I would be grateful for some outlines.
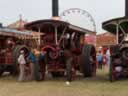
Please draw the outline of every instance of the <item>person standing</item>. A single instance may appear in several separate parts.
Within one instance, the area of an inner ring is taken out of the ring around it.
[[[26,62],[24,54],[25,54],[23,49],[22,51],[21,49],[20,54],[18,58],[19,68],[19,76],[18,81],[22,81],[21,82],[25,80],[26,76],[25,77],[25,72]]]
[[[30,69],[31,70],[29,79],[32,80],[34,79],[34,64],[36,64],[36,56],[33,54],[35,53],[33,49],[32,51],[30,51],[28,58],[29,59]]]
[[[111,50],[107,49],[106,54],[107,60],[107,64],[109,68],[110,65],[110,54],[111,56],[110,51]]]
[[[103,62],[102,61],[103,57],[101,52],[100,50],[97,56],[98,66],[99,69],[102,69],[102,64]]]
[[[107,64],[107,59],[106,54],[103,54],[103,59],[102,60],[104,68]]]

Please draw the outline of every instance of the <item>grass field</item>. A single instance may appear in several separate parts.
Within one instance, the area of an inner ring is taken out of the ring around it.
[[[117,81],[112,83],[107,80],[107,71],[102,70],[98,70],[96,78],[89,78],[77,77],[75,81],[71,82],[71,83],[69,86],[65,84],[65,78],[60,78],[56,79],[50,78],[46,78],[46,80],[44,81],[39,82],[33,81],[21,83],[16,81],[16,78],[9,76],[5,76],[1,78],[0,79],[0,96],[128,96],[128,80]]]

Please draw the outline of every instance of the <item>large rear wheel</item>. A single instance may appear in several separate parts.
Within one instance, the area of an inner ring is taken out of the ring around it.
[[[89,45],[84,45],[82,50],[81,59],[80,57],[81,61],[81,68],[82,72],[84,75],[84,77],[91,77],[96,75],[96,51],[94,46],[92,45],[91,45],[87,44]]]

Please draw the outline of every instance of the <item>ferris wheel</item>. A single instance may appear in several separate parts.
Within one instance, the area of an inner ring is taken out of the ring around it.
[[[66,10],[61,13],[60,16],[60,20],[68,22],[71,24],[84,28],[92,31],[96,32],[96,25],[94,20],[92,16],[86,11],[82,9],[76,8],[73,8]]]

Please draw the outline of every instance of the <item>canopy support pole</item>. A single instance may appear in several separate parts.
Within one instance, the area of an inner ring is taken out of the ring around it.
[[[40,32],[40,26],[38,29],[39,34],[38,38],[39,46],[41,45],[41,41]]]
[[[119,36],[119,24],[117,22],[116,31],[116,41],[118,45],[119,41],[118,39],[120,38],[118,38]]]
[[[58,34],[57,30],[58,32],[57,27],[57,26],[55,26],[55,42],[56,46],[58,43],[58,39],[57,32]]]

